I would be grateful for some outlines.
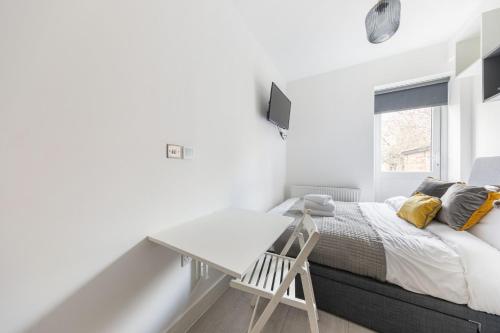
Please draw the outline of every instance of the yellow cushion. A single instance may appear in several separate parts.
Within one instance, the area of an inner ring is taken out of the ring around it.
[[[401,218],[421,229],[425,228],[435,217],[441,208],[442,203],[440,199],[438,198],[419,193],[418,192],[406,201],[398,212],[397,215]]]

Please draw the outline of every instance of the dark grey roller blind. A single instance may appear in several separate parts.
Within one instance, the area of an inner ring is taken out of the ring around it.
[[[375,92],[375,114],[408,110],[429,107],[448,105],[448,87],[449,77],[442,79],[424,82],[416,84],[399,87],[391,89],[380,90]]]

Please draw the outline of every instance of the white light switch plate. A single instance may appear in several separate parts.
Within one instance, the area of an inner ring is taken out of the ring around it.
[[[180,159],[184,158],[183,157],[183,147],[178,145],[174,145],[168,144],[167,147],[167,158]]]

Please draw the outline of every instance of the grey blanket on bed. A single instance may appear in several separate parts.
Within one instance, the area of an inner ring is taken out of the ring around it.
[[[336,202],[335,217],[312,217],[317,226],[320,233],[320,240],[309,257],[309,261],[357,274],[374,278],[386,282],[386,259],[382,239],[363,214],[358,203]],[[285,215],[296,218],[294,222],[277,241],[274,245],[274,249],[279,253],[286,243],[302,215],[298,209],[300,203],[291,208]],[[289,255],[296,256],[299,251],[298,241],[290,250]]]

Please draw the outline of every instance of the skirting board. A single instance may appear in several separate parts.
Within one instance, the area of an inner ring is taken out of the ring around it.
[[[231,277],[225,275],[220,278],[183,312],[174,321],[163,333],[184,333],[188,331],[203,315],[223,294],[229,287],[229,284]]]

